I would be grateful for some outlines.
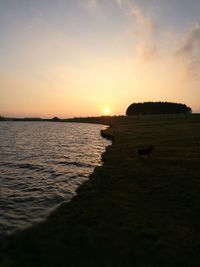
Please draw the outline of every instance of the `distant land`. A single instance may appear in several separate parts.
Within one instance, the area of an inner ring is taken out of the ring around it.
[[[46,119],[39,117],[26,117],[22,118],[18,117],[7,117],[0,115],[0,121],[53,121],[57,122],[61,121],[78,120],[85,118],[84,119],[96,118],[117,117],[129,116],[148,115],[160,115],[181,114],[192,114],[192,109],[185,104],[169,102],[145,102],[141,103],[133,103],[127,108],[126,113],[125,115],[112,116],[108,115],[96,116],[83,117],[65,118],[60,118],[56,116],[52,118],[48,118]]]
[[[100,118],[117,117],[126,117],[123,115],[119,115],[121,116],[106,116],[84,117],[80,117],[68,118],[62,119],[57,117],[49,118],[32,117],[26,117],[22,118],[18,117],[8,117],[0,116],[0,121],[47,121],[58,122],[62,122],[75,121],[80,121],[82,119],[96,119]]]

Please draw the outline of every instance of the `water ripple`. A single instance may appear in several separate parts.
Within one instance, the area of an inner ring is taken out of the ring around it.
[[[105,127],[100,125],[65,123],[33,122],[0,122],[0,181],[1,185],[0,190],[0,237],[15,230],[23,228],[41,219],[45,218],[51,209],[64,201],[69,201],[75,194],[76,190],[82,183],[88,179],[89,174],[93,171],[94,167],[101,164],[101,155],[110,141],[101,138],[100,131]]]

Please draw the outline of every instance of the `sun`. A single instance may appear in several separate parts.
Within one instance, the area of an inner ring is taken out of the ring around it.
[[[111,111],[109,107],[105,107],[103,110],[103,114],[106,116],[110,115],[111,113]]]

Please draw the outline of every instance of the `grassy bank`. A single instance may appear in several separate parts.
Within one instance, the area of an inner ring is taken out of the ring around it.
[[[121,117],[111,118],[81,119],[82,122],[94,122],[107,124],[112,126],[105,132],[115,140],[103,156],[104,165],[95,169],[89,180],[78,191],[78,195],[69,203],[64,204],[51,214],[45,222],[28,229],[18,236],[14,237],[10,243],[6,257],[2,266],[49,266],[96,266],[108,267],[141,266],[147,267],[152,266],[200,266],[200,143],[200,116],[193,116],[183,117],[161,117],[157,116],[137,118],[129,118]],[[136,150],[152,144],[156,147],[150,158],[139,158]]]

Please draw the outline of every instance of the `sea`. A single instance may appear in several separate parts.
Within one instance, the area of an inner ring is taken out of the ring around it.
[[[46,218],[50,212],[63,202],[70,201],[76,194],[77,188],[89,179],[89,175],[93,172],[94,167],[102,165],[101,156],[105,149],[111,142],[101,137],[100,131],[106,129],[107,126],[90,124],[55,122],[26,122],[2,121],[0,124],[0,238],[27,227]]]

